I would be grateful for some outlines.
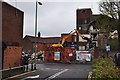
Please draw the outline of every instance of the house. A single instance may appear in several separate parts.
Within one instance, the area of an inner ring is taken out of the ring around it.
[[[86,8],[82,9],[77,9],[76,12],[76,28],[80,33],[80,34],[84,35],[84,36],[89,38],[90,40],[91,38],[94,34],[93,35],[93,30],[94,32],[96,28],[95,27],[95,21],[92,16],[92,13],[91,8]],[[80,36],[77,35],[77,39],[75,39],[75,40],[77,44],[77,50],[85,50],[89,48],[89,45],[87,40],[83,40]]]

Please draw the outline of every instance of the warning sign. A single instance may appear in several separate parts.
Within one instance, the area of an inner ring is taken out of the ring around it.
[[[54,52],[54,60],[60,60],[60,52]]]
[[[76,51],[76,60],[82,60],[91,61],[91,57],[92,57],[90,53],[88,52],[90,51]]]

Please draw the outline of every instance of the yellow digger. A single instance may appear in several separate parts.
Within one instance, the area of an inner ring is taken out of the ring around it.
[[[69,33],[70,34],[64,37],[63,38],[61,41],[61,43],[57,44],[52,44],[52,47],[63,47],[63,45],[66,39],[76,33],[83,39],[88,41],[89,43],[91,40],[89,38],[84,36],[85,35],[80,34],[78,30],[75,29]]]

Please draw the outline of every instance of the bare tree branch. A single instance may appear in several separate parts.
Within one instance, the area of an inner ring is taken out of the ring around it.
[[[120,10],[120,1],[116,0],[117,1],[113,0],[104,0],[106,1],[101,1],[99,4],[99,9],[102,14],[107,15],[115,19],[119,18],[118,17],[118,13]]]

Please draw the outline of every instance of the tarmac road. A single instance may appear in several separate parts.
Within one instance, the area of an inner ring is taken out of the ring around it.
[[[72,80],[79,80],[84,79],[82,80],[87,80],[88,74],[90,70],[91,72],[91,64],[73,64],[57,63],[43,63],[41,64],[37,64],[37,69],[36,71],[32,71],[28,72],[25,74],[20,74],[15,77],[8,79],[11,80],[15,80],[13,79],[20,80],[54,80],[58,79],[56,80],[62,80],[60,79],[65,80],[69,80],[67,79]]]

